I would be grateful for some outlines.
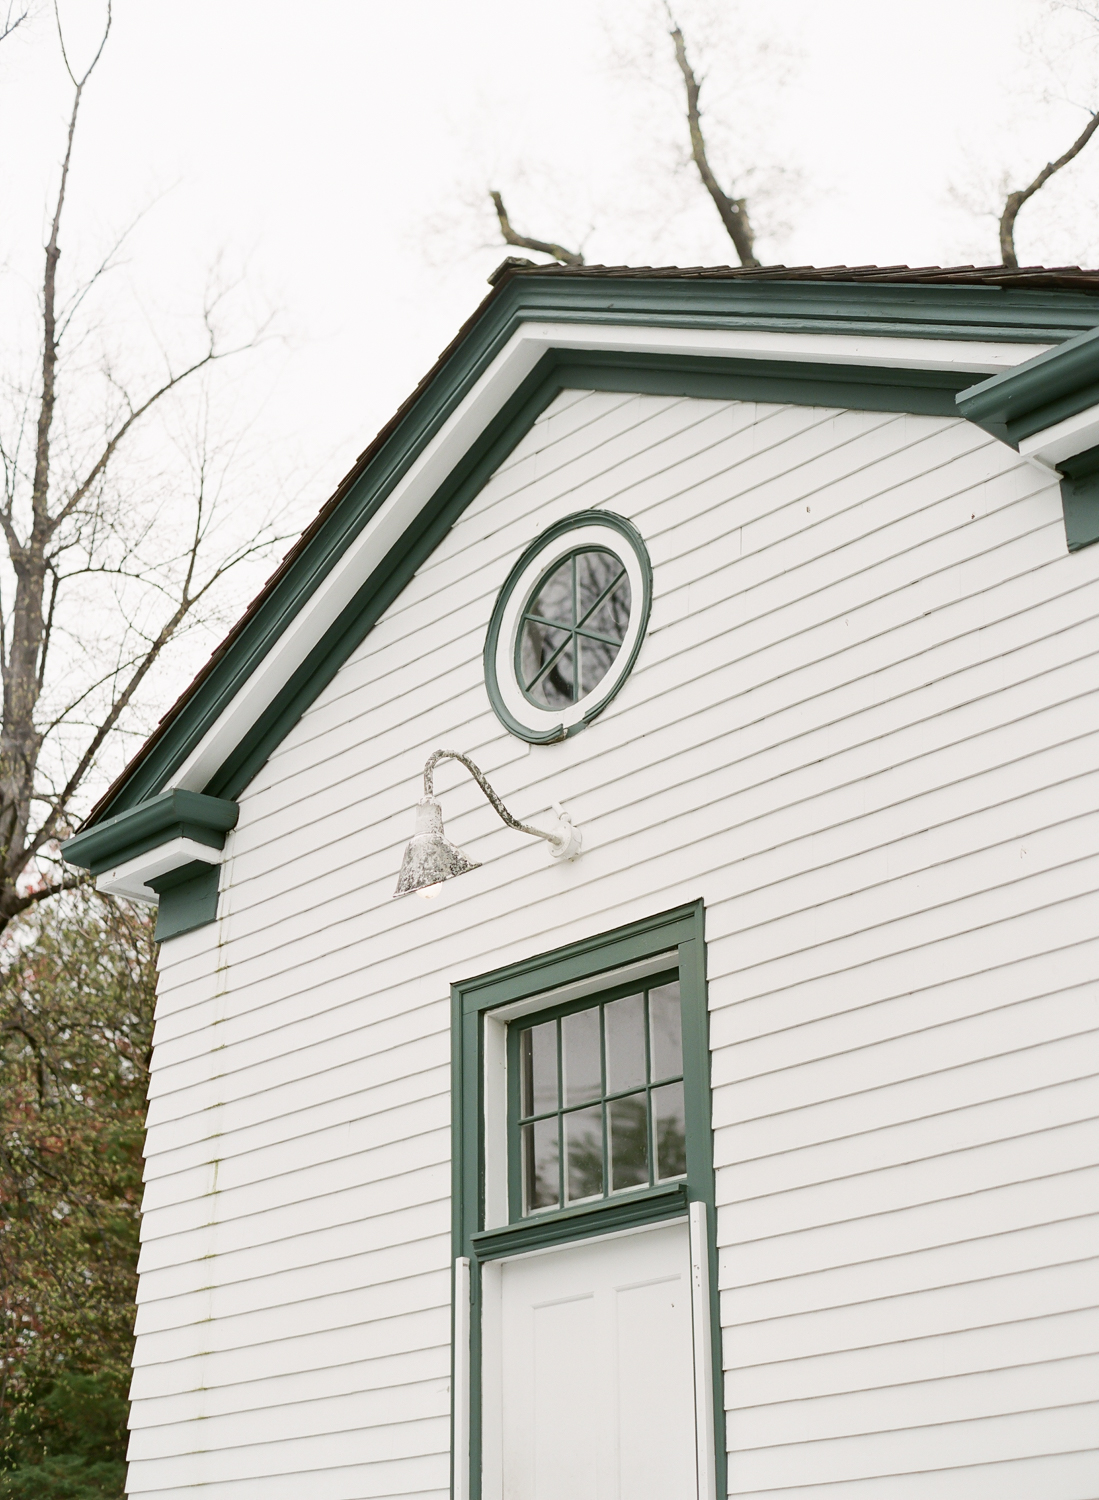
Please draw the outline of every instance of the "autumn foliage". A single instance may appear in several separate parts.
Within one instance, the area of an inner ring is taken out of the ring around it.
[[[3,1318],[0,1372],[0,1495],[6,1500],[97,1500],[122,1495],[138,1242],[143,1126],[155,983],[152,921],[141,911],[80,890],[13,924],[0,941],[0,1304]]]

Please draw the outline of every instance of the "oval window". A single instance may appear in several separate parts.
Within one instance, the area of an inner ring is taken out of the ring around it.
[[[647,618],[651,593],[651,574],[643,541],[629,522],[606,512],[587,512],[567,518],[537,539],[516,563],[497,601],[485,645],[486,682],[494,709],[510,731],[535,742],[562,738],[591,720],[610,700],[633,663]]]

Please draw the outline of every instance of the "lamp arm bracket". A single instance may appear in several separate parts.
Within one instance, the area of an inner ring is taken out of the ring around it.
[[[556,847],[562,843],[561,834],[552,834],[518,821],[510,814],[481,771],[468,757],[460,753],[447,750],[436,750],[428,759],[424,768],[424,792],[426,797],[434,797],[433,778],[435,768],[441,761],[450,760],[459,762],[470,772],[494,810],[507,826],[530,835],[540,837]]]

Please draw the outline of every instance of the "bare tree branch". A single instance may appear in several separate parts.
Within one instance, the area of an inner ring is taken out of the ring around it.
[[[20,545],[10,521],[10,513],[4,517],[4,530],[16,579],[8,648],[3,667],[3,722],[0,728],[0,858],[5,874],[10,871],[13,854],[20,869],[26,864],[21,850],[25,842],[29,812],[29,793],[42,742],[34,720],[39,694],[39,667],[45,623],[43,610],[46,572],[45,546],[56,525],[48,510],[51,479],[51,437],[57,397],[58,340],[56,304],[59,232],[66,195],[77,121],[84,88],[102,55],[112,25],[111,0],[107,0],[107,19],[99,47],[81,78],[77,80],[68,59],[56,0],[54,10],[62,56],[74,90],[61,174],[45,259],[42,299],[43,334],[40,395],[31,494],[31,527],[26,543]],[[0,917],[6,903],[0,898]]]
[[[89,295],[115,263],[133,223],[115,241],[91,272],[64,287],[59,265],[83,95],[111,36],[112,0],[105,0],[105,24],[92,61],[76,70],[53,2],[60,52],[73,92],[39,290],[40,352],[33,377],[2,384],[12,426],[1,442],[0,553],[13,574],[0,616],[0,933],[22,910],[81,883],[57,870],[40,879],[35,860],[72,824],[74,799],[168,645],[201,617],[211,592],[232,568],[277,541],[271,519],[249,527],[251,535],[210,564],[205,559],[221,522],[225,464],[235,451],[229,441],[212,447],[210,414],[205,401],[197,433],[198,463],[187,460],[193,477],[193,516],[180,516],[177,491],[150,494],[140,452],[131,471],[120,467],[121,451],[156,409],[171,410],[180,391],[220,361],[262,342],[263,327],[242,342],[222,338],[222,307],[232,286],[212,284],[203,308],[204,344],[185,359],[175,358],[149,328],[164,364],[160,374],[140,384],[121,375],[106,352],[90,364],[79,352],[96,330],[86,315]],[[0,10],[0,39],[17,24],[10,0],[7,24]],[[96,637],[104,608],[110,613],[103,640]],[[127,481],[141,485],[145,498],[129,494]]]
[[[66,70],[77,92],[78,96],[87,82],[99,61],[109,36],[112,22],[112,0],[107,0],[107,18],[105,28],[98,48],[83,76],[78,81],[73,72],[66,51],[57,0],[54,0],[54,13],[61,53]],[[70,127],[69,148],[71,153],[72,131]],[[66,166],[69,161],[66,156]],[[74,106],[74,120],[76,111]]]
[[[746,198],[730,198],[721,187],[709,163],[701,122],[701,112],[699,106],[700,84],[688,60],[683,34],[670,9],[666,6],[677,62],[684,80],[687,102],[687,117],[693,158],[703,184],[708,191],[743,266],[754,267],[760,264],[754,253],[754,233],[749,219]]]
[[[34,906],[59,894],[77,889],[87,882],[87,877],[68,876],[55,883],[44,884],[36,889],[25,891],[16,899],[14,915],[18,915]]]
[[[512,227],[500,193],[493,189],[490,194],[499,222],[502,236],[507,244],[549,255],[560,263],[575,266],[581,266],[585,263],[583,255],[579,252],[570,251],[560,245],[520,234]]]
[[[0,24],[0,41],[2,41],[16,30],[21,23],[27,19],[29,11],[25,8],[12,19],[15,8],[14,1],[8,5],[6,16]]]
[[[1019,268],[1014,239],[1015,222],[1022,206],[1041,189],[1051,177],[1074,159],[1083,149],[1099,126],[1099,111],[1091,115],[1087,125],[1067,151],[1055,161],[1047,164],[1027,187],[1008,193],[999,223],[999,239],[1002,264],[1010,268]]]
[[[131,408],[128,416],[111,435],[91,467],[60,510],[49,518],[49,535],[53,533],[85,499],[105,470],[119,445],[130,429],[164,397],[183,382],[212,363],[240,351],[236,349],[219,353],[211,346],[207,353],[176,375],[171,376],[136,408]]]

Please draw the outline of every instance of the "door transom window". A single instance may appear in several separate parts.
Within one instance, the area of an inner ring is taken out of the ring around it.
[[[532,1022],[513,1023],[509,1029],[509,1075],[515,1082],[511,1104],[512,1219],[674,1180],[686,1173],[682,1024],[678,977],[673,973],[659,976],[645,985]]]

